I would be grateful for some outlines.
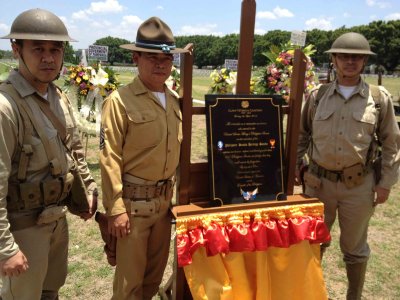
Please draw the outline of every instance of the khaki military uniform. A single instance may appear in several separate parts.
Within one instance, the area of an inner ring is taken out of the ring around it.
[[[3,277],[2,299],[40,299],[43,290],[57,291],[64,284],[67,272],[68,228],[65,216],[65,208],[58,204],[66,196],[63,192],[56,198],[50,201],[46,194],[45,184],[57,180],[67,174],[72,166],[73,162],[64,145],[58,136],[57,131],[34,100],[35,89],[16,71],[12,71],[8,79],[8,88],[18,91],[21,101],[25,101],[36,121],[43,130],[48,138],[49,143],[48,147],[54,155],[54,162],[60,174],[60,178],[54,178],[51,173],[49,159],[46,153],[46,148],[31,123],[23,120],[16,101],[11,95],[0,91],[0,225],[0,261],[15,255],[20,249],[28,259],[29,270],[17,277]],[[47,99],[51,109],[67,129],[66,145],[77,152],[78,162],[81,173],[89,192],[93,191],[96,187],[85,162],[77,128],[68,102],[62,100],[63,94],[52,84],[49,84]],[[36,225],[39,215],[43,214],[46,201],[47,213],[51,206],[57,214],[53,220],[40,225]],[[23,153],[28,148],[32,151],[24,158],[28,160],[26,165],[20,163]]]
[[[112,216],[127,212],[130,216],[131,232],[128,236],[117,241],[117,263],[114,281],[114,294],[113,299],[148,299],[157,292],[168,257],[171,230],[169,210],[175,173],[178,165],[182,138],[182,119],[177,95],[165,86],[166,98],[166,110],[161,104],[157,98],[147,89],[137,76],[133,82],[113,93],[104,101],[102,115],[102,134],[100,159],[101,165],[103,202],[107,215]]]
[[[382,146],[382,176],[378,185],[389,190],[397,182],[400,162],[400,152],[399,148],[400,134],[399,129],[396,123],[390,94],[383,87],[379,87],[381,95],[379,103],[380,107],[379,112],[370,93],[368,84],[361,80],[351,97],[347,100],[343,97],[338,89],[336,80],[332,83],[321,98],[317,106],[314,105],[318,90],[313,91],[302,109],[300,136],[298,148],[298,165],[307,151],[311,161],[308,173],[310,177],[306,184],[306,193],[319,198],[325,204],[325,222],[330,229],[333,224],[338,211],[339,224],[341,233],[340,244],[344,257],[345,262],[351,264],[366,262],[370,252],[367,240],[368,224],[374,210],[373,204],[375,195],[373,189],[375,185],[374,172],[371,166],[371,144],[374,139],[375,125],[377,134]],[[359,169],[354,174],[351,173],[355,166]],[[351,178],[348,184],[345,178]],[[322,181],[315,180],[318,176]]]

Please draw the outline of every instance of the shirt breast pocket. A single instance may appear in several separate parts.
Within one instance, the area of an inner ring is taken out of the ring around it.
[[[352,132],[354,129],[354,134],[357,138],[357,139],[361,140],[365,139],[366,142],[370,142],[372,134],[373,136],[374,130],[374,129],[376,121],[376,117],[375,112],[373,109],[367,108],[366,110],[353,112],[352,117],[353,123],[351,127]]]
[[[162,134],[166,130],[162,128],[162,123],[158,119],[156,112],[152,110],[144,110],[140,111],[136,111],[127,113],[128,119],[128,126],[127,139],[130,143],[129,147],[137,149],[141,149],[150,148],[160,144],[162,138]]]
[[[315,116],[314,118],[312,131],[313,133],[313,138],[315,142],[319,139],[324,139],[332,136],[334,122],[333,124],[333,111],[318,111]]]

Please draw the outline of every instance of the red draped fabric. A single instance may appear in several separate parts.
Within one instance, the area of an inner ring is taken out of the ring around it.
[[[286,248],[304,241],[314,244],[330,241],[330,234],[323,221],[323,204],[315,204],[291,205],[259,209],[245,210],[226,213],[219,213],[187,217],[177,219],[177,243],[178,265],[182,267],[191,264],[193,255],[200,247],[204,247],[208,257],[223,253],[265,251],[271,247]]]

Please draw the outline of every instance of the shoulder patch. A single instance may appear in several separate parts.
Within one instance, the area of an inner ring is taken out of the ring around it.
[[[105,138],[104,129],[105,128],[101,127],[100,132],[100,139],[99,146],[100,150],[103,150],[105,146]]]

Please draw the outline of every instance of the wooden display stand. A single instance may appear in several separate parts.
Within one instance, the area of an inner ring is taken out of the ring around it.
[[[293,195],[297,145],[299,131],[300,113],[304,88],[304,82],[306,66],[306,56],[299,50],[295,50],[291,90],[289,104],[284,107],[284,113],[288,115],[287,120],[285,148],[285,157],[287,180],[286,192],[288,199],[284,201],[268,201],[244,204],[228,205],[217,207],[209,207],[210,196],[208,163],[191,163],[192,115],[205,115],[205,107],[193,107],[192,91],[193,57],[195,50],[192,44],[188,44],[185,48],[191,51],[181,55],[181,67],[180,65],[182,110],[183,118],[182,122],[183,134],[183,140],[181,148],[180,171],[180,179],[177,194],[177,205],[174,209],[175,217],[199,215],[211,213],[245,209],[309,203],[315,203],[319,200],[301,195]],[[250,85],[256,4],[254,0],[242,0],[242,6],[240,36],[237,87],[237,94],[250,94]],[[178,268],[175,283],[173,289],[173,296],[177,299],[192,299],[191,295],[185,280],[185,276],[182,269]]]

